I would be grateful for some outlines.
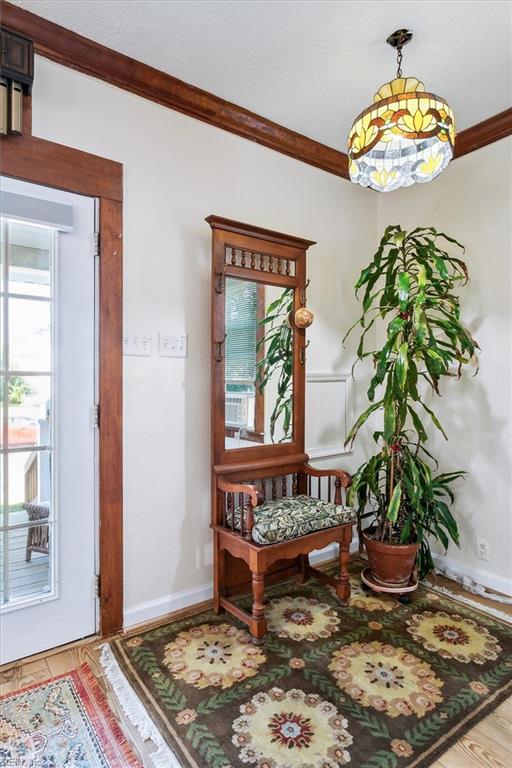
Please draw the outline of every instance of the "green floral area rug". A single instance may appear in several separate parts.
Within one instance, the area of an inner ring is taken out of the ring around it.
[[[255,645],[243,625],[226,613],[217,617],[207,611],[104,646],[103,659],[107,674],[122,702],[137,698],[148,718],[177,758],[166,764],[194,768],[336,768],[347,764],[356,768],[425,768],[512,692],[512,626],[423,587],[415,593],[409,605],[402,605],[392,598],[363,593],[358,572],[353,572],[350,608],[340,607],[332,590],[311,579],[306,585],[290,582],[266,591],[268,632],[263,645]],[[144,724],[144,715],[138,710],[134,721]],[[248,609],[249,598],[239,601]]]
[[[140,761],[136,758],[110,709],[98,683],[85,663],[79,669],[0,697],[0,766],[16,768],[142,768]]]

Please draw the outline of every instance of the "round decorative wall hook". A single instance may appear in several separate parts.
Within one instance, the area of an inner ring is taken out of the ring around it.
[[[295,313],[294,318],[294,322],[296,327],[302,329],[309,327],[313,323],[314,315],[312,311],[304,307],[298,309]]]

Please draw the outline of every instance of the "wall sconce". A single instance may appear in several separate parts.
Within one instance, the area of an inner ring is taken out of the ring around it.
[[[34,63],[34,53],[32,41],[1,27],[0,33],[1,37],[0,104],[0,135],[14,134],[21,135],[23,130],[23,93],[29,94],[33,83]]]

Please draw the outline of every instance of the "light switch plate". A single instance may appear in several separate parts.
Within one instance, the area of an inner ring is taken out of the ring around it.
[[[169,334],[159,333],[159,355],[162,357],[178,357],[183,358],[187,357],[188,351],[187,334]]]
[[[153,340],[152,333],[132,331],[130,332],[125,332],[123,336],[123,355],[142,356],[152,356]]]

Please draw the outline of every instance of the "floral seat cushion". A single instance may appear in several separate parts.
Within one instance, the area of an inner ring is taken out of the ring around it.
[[[336,526],[355,523],[356,514],[353,508],[320,500],[304,495],[297,496],[268,501],[254,509],[254,526],[252,530],[252,537],[255,542],[262,545],[279,543],[317,531]],[[240,514],[241,510],[239,506],[234,513],[234,528],[240,531]],[[227,513],[227,525],[232,527],[231,514]]]

